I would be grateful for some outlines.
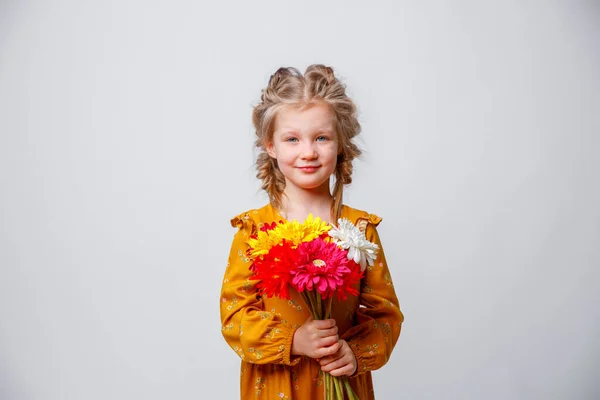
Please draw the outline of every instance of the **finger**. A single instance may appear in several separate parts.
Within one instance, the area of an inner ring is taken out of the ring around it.
[[[339,336],[336,334],[337,335],[325,337],[320,339],[319,342],[319,347],[327,347],[332,345],[338,342],[339,340]]]
[[[320,358],[334,354],[340,349],[341,345],[340,341],[339,341],[327,347],[322,347],[316,350],[316,357]]]
[[[327,329],[320,329],[318,332],[318,333],[320,337],[324,337],[335,336],[338,332],[338,328],[339,327],[335,326]]]
[[[332,328],[324,330],[320,330],[313,327],[312,328],[308,327],[308,331],[310,332],[310,337],[314,340],[330,338],[338,338],[334,340],[338,341],[339,337],[339,335],[337,335],[337,328]]]
[[[329,371],[330,375],[334,376],[351,375],[354,371],[355,370],[355,366],[354,365],[350,363],[343,366],[339,368]]]
[[[348,364],[349,359],[348,361],[345,357],[340,357],[340,358],[329,363],[325,365],[322,365],[321,368],[323,371],[328,372],[336,370],[341,369]]]
[[[344,354],[343,354],[339,351],[334,354],[329,356],[327,356],[322,358],[318,361],[321,366],[327,365],[331,363],[344,357]]]
[[[337,325],[336,324],[336,320],[334,319],[328,319],[324,320],[315,320],[313,321],[313,325],[318,329],[328,329],[332,328]]]

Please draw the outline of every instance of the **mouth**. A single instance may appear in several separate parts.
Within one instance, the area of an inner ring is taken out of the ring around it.
[[[313,172],[320,168],[320,166],[300,166],[295,168],[305,172]]]

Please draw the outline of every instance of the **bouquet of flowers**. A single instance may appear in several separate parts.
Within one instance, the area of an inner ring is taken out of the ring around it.
[[[290,286],[299,293],[308,306],[314,319],[327,319],[331,317],[331,306],[334,293],[339,300],[346,299],[348,295],[357,296],[359,293],[356,287],[360,281],[367,264],[373,265],[379,246],[367,240],[363,232],[347,219],[339,219],[337,228],[328,224],[320,219],[310,215],[303,223],[295,221],[264,224],[257,233],[248,239],[250,257],[253,262],[250,268],[254,273],[251,279],[258,280],[257,287],[260,294],[270,297],[274,296],[290,300]],[[351,388],[347,376],[335,377],[325,372],[324,380],[325,399],[344,400],[344,391],[351,400],[358,398]]]

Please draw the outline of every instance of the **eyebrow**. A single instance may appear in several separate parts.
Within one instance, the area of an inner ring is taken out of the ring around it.
[[[299,131],[299,130],[296,129],[291,127],[283,127],[279,129],[276,131],[281,133],[279,134],[286,135],[301,135]],[[310,133],[315,136],[327,134],[332,136],[337,137],[335,130],[333,130],[322,128],[324,129],[317,129],[313,132]]]

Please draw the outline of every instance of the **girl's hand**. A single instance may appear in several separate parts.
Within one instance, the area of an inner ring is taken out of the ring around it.
[[[310,316],[303,325],[296,330],[293,337],[291,353],[294,355],[305,355],[312,358],[320,358],[334,354],[340,349],[341,345],[337,334],[338,330],[335,319],[319,320],[315,320]]]
[[[321,358],[319,361],[321,368],[324,372],[328,372],[333,376],[351,375],[356,371],[357,365],[356,357],[348,344],[345,340],[340,340],[341,344],[339,351],[332,355]]]

